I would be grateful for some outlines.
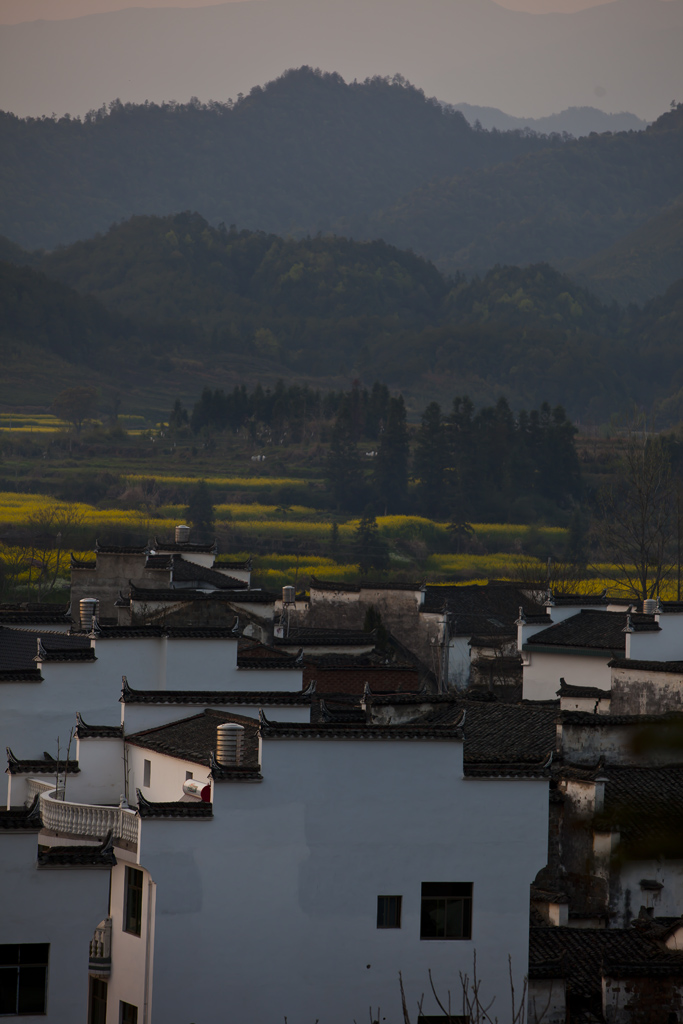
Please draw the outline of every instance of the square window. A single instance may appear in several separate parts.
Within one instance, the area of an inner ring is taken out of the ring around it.
[[[0,1015],[41,1014],[46,1013],[47,979],[49,952],[49,944],[1,944],[0,949]]]
[[[193,778],[193,772],[191,771],[186,771],[185,775],[186,781],[194,779]]]
[[[125,896],[123,930],[129,933],[139,936],[141,935],[143,883],[143,874],[141,870],[131,868],[127,866],[125,870]]]
[[[120,1024],[137,1024],[138,1018],[138,1008],[134,1005],[120,1000]]]
[[[143,766],[143,787],[149,787],[151,783],[151,761],[146,759],[145,758]]]
[[[107,999],[108,987],[107,982],[101,979],[90,977],[90,984],[89,1011],[88,1024],[106,1024]]]
[[[401,928],[401,917],[402,895],[389,895],[387,896],[378,896],[377,901],[377,928]]]
[[[420,939],[471,939],[473,883],[433,883],[422,883]]]

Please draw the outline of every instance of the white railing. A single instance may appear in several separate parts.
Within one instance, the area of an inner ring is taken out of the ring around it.
[[[139,818],[136,811],[122,806],[90,805],[57,799],[57,791],[53,788],[49,791],[40,794],[40,813],[44,827],[55,832],[73,835],[95,837],[103,839],[110,833],[116,838],[125,840],[137,845],[138,839]]]
[[[111,938],[112,922],[111,918],[106,918],[98,925],[90,942],[89,959],[89,964],[91,969],[101,972],[110,970],[111,962]]]
[[[27,779],[27,794],[26,805],[30,807],[33,803],[36,796],[54,790],[54,782],[47,782],[37,779]]]

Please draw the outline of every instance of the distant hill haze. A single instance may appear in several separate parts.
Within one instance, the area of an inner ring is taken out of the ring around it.
[[[465,103],[452,104],[453,109],[460,111],[471,125],[478,123],[486,130],[494,130],[504,131],[528,129],[541,133],[567,133],[575,137],[582,137],[593,132],[597,133],[644,130],[648,122],[627,112],[616,113],[607,113],[594,107],[571,107],[561,112],[543,117],[515,117],[495,108],[477,106]]]
[[[513,115],[538,117],[572,106],[598,105],[651,120],[673,99],[683,97],[683,0],[618,0],[571,14],[532,14],[506,9],[488,0],[248,0],[193,9],[131,9],[61,21],[38,21],[0,27],[1,96],[5,108],[21,115],[81,114],[119,97],[124,101],[209,99],[224,100],[276,76],[287,68],[306,64],[341,73],[348,80],[399,72],[439,100],[505,108]]]

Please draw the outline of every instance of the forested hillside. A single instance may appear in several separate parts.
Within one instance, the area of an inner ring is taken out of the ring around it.
[[[449,402],[453,394],[468,393],[477,404],[492,404],[503,393],[514,406],[538,406],[544,400],[565,406],[570,415],[602,420],[633,405],[673,400],[683,386],[683,360],[680,349],[681,283],[640,310],[605,304],[547,264],[493,268],[480,278],[446,277],[424,259],[381,242],[362,243],[332,236],[296,240],[263,233],[212,228],[196,213],[163,217],[136,217],[97,237],[48,253],[14,253],[17,260],[32,264],[21,269],[4,263],[0,299],[6,345],[39,344],[45,350],[107,374],[108,384],[129,390],[143,377],[152,408],[167,409],[168,394],[196,394],[208,379],[227,388],[240,370],[249,382],[274,382],[278,377],[321,380],[346,386],[351,378],[382,380],[424,404],[427,397]],[[35,295],[35,305],[16,299],[18,294]]]
[[[197,210],[212,223],[301,235],[325,231],[342,221],[361,233],[366,218],[378,208],[430,180],[500,163],[562,142],[518,133],[477,133],[459,112],[447,110],[399,77],[346,84],[340,76],[303,68],[290,72],[232,104],[119,104],[92,113],[84,119],[21,119],[9,113],[0,114],[0,233],[25,246],[48,248],[89,236],[135,214],[162,214],[185,209]]]
[[[387,208],[373,219],[369,232],[402,247],[410,247],[434,260],[446,273],[464,269],[482,271],[496,263],[524,264],[546,260],[564,270],[610,245],[662,211],[683,192],[683,104],[658,119],[647,131],[591,136],[521,157],[508,165],[465,173],[449,180],[431,182]]]
[[[680,201],[657,215],[607,248],[573,267],[572,277],[589,287],[606,300],[614,300],[623,305],[634,303],[642,304],[663,291],[683,276],[683,196]]]

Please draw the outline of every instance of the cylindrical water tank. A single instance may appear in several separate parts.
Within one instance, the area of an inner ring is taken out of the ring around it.
[[[190,527],[184,524],[180,524],[175,526],[175,542],[178,544],[186,544],[189,542],[190,532]]]
[[[643,601],[643,614],[652,615],[656,614],[657,608],[657,599],[647,599]]]
[[[282,598],[283,604],[291,604],[295,603],[295,588],[289,585],[287,586],[283,586],[282,591]]]
[[[242,745],[244,727],[235,723],[225,723],[217,726],[217,739],[216,760],[223,765],[236,765],[241,763]]]
[[[211,789],[210,785],[193,779],[187,779],[183,785],[183,792],[187,795],[195,797],[200,799],[204,802],[211,802]]]
[[[79,603],[80,628],[84,630],[92,630],[94,618],[98,616],[99,602],[96,598],[82,598]]]

